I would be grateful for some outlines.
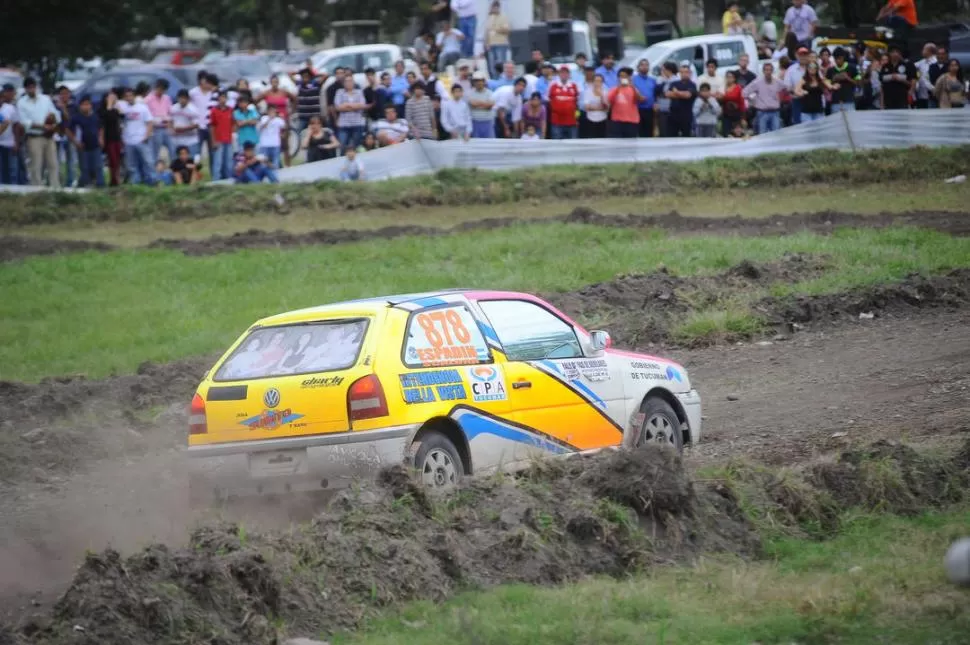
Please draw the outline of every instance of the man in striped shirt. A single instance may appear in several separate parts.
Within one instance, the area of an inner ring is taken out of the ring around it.
[[[313,116],[317,116],[321,115],[320,98],[321,86],[317,79],[313,77],[312,72],[309,68],[305,68],[300,71],[300,79],[297,89],[297,113],[299,120],[299,130],[301,131],[307,128],[310,120]]]
[[[355,149],[362,140],[366,123],[365,116],[365,111],[368,107],[364,97],[363,91],[356,87],[353,76],[347,75],[343,80],[343,87],[337,90],[334,101],[337,118],[336,116],[337,135],[343,149]]]

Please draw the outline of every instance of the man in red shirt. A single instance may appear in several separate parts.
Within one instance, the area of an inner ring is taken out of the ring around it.
[[[577,85],[571,80],[569,66],[563,65],[559,68],[558,77],[549,86],[549,97],[551,132],[551,139],[578,139],[578,127],[577,114],[579,98],[579,90]]]
[[[233,111],[228,105],[228,94],[224,91],[220,91],[218,97],[216,107],[211,108],[209,122],[210,149],[213,155],[212,170],[212,180],[230,179],[233,175]]]

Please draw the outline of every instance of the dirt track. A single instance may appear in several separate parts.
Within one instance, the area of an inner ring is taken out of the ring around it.
[[[556,222],[630,228],[657,228],[676,234],[704,233],[709,234],[729,233],[748,236],[788,234],[807,231],[825,234],[841,226],[881,228],[892,226],[918,226],[956,235],[970,235],[970,213],[919,211],[865,215],[832,211],[775,215],[767,218],[717,217],[686,217],[674,212],[658,215],[616,215],[602,214],[581,206],[568,214],[552,218],[530,219],[514,217],[492,218],[463,223],[451,228],[440,228],[412,225],[387,227],[378,229],[323,229],[301,234],[253,229],[231,235],[216,235],[203,239],[159,239],[143,247],[179,250],[190,256],[210,255],[254,248],[281,248],[318,245],[329,245],[412,236],[436,236],[479,230],[487,230],[525,224],[544,224]],[[90,251],[108,252],[117,248],[111,244],[42,239],[10,235],[0,237],[0,262],[14,261],[33,256]]]
[[[754,344],[672,352],[673,357],[684,362],[706,400],[704,442],[688,456],[688,464],[698,465],[740,454],[778,463],[792,463],[820,453],[881,437],[933,443],[970,436],[970,325],[966,308],[954,311],[931,310],[910,316],[851,322],[839,328],[805,332],[767,346]],[[76,464],[62,475],[30,477],[9,484],[0,500],[0,582],[0,617],[20,616],[35,596],[45,603],[69,581],[73,569],[86,548],[100,549],[109,544],[125,551],[152,540],[182,543],[194,520],[183,502],[185,490],[178,449],[184,435],[184,401],[176,401],[156,420],[138,425],[135,432],[123,414],[91,431],[100,442],[117,443],[119,436],[126,437],[126,448],[99,460]],[[266,522],[278,522],[281,518],[265,516]]]

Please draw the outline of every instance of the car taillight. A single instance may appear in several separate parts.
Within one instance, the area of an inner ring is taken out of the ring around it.
[[[348,390],[348,415],[351,422],[359,420],[370,419],[389,415],[386,400],[382,386],[378,378],[374,375],[368,375],[354,382]]]
[[[196,393],[193,398],[190,406],[189,427],[190,435],[207,434],[207,425],[204,401],[200,394]]]

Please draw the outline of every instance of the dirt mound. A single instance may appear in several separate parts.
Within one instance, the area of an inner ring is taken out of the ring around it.
[[[441,600],[462,589],[514,582],[541,584],[561,583],[590,575],[625,575],[651,563],[698,551],[724,549],[747,555],[759,552],[760,542],[730,496],[693,487],[677,455],[651,447],[637,452],[608,451],[594,456],[538,466],[516,479],[498,476],[473,482],[448,497],[429,496],[398,467],[384,473],[377,487],[345,492],[313,523],[281,535],[250,534],[240,525],[226,524],[198,529],[184,549],[153,546],[124,560],[115,550],[87,556],[72,584],[50,615],[25,624],[23,640],[38,643],[166,643],[207,641],[216,633],[221,644],[272,643],[281,624],[290,634],[325,633],[355,627],[381,607],[416,599]]]
[[[218,358],[210,355],[179,360],[163,364],[146,362],[139,366],[135,374],[116,376],[100,379],[89,379],[83,376],[69,376],[44,379],[35,384],[0,380],[0,408],[5,410],[4,421],[19,425],[32,422],[42,422],[84,409],[86,403],[96,399],[100,405],[112,400],[120,408],[141,409],[170,403],[177,400],[188,400],[204,374]]]
[[[787,254],[778,261],[767,263],[744,261],[720,274],[685,278],[672,275],[664,268],[649,274],[630,274],[570,292],[545,295],[549,300],[558,307],[575,315],[590,325],[601,324],[610,331],[617,345],[636,348],[649,343],[661,343],[670,340],[671,327],[690,311],[731,303],[741,294],[756,286],[762,287],[779,283],[793,283],[819,277],[827,268],[826,258],[799,254]]]
[[[379,229],[322,229],[300,234],[252,229],[230,235],[215,235],[202,239],[158,239],[141,248],[178,250],[189,256],[199,256],[238,251],[243,249],[286,248],[314,245],[329,245],[412,236],[440,236],[476,230],[489,230],[525,224],[565,223],[628,228],[658,228],[674,233],[735,234],[749,236],[790,234],[800,232],[830,233],[838,227],[862,227],[917,226],[957,235],[970,235],[970,213],[926,211],[865,215],[828,211],[773,216],[766,218],[683,216],[676,212],[654,215],[619,215],[601,214],[587,207],[578,207],[568,214],[550,218],[524,218],[514,217],[492,218],[467,222],[451,227],[432,227],[413,225],[384,227]],[[33,255],[76,252],[87,250],[109,251],[117,248],[109,244],[17,237],[0,237],[0,263]]]
[[[914,274],[897,283],[858,288],[842,293],[807,296],[793,296],[781,299],[767,298],[755,304],[754,310],[764,315],[766,319],[777,324],[784,323],[826,323],[850,317],[857,319],[861,314],[865,316],[906,315],[922,309],[963,307],[970,304],[970,269],[957,269],[945,275],[928,277]]]
[[[18,236],[0,236],[0,263],[14,261],[37,255],[49,255],[67,253],[75,253],[93,250],[104,252],[113,250],[118,247],[104,243],[66,240],[56,240]]]

